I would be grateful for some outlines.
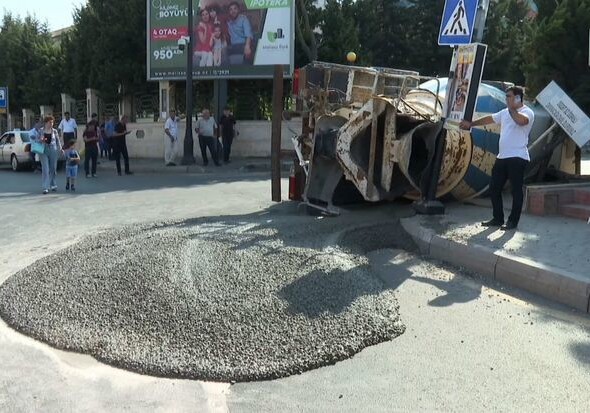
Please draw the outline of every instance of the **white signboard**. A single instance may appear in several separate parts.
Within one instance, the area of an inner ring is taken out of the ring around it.
[[[544,107],[559,125],[576,143],[580,148],[590,140],[590,119],[556,83],[553,81],[543,89],[537,97],[537,101]]]

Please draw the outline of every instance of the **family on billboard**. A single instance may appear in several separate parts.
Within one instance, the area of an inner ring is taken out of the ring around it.
[[[193,55],[193,61],[196,67],[218,67],[240,65],[252,65],[256,51],[257,35],[263,25],[265,10],[247,10],[243,1],[227,0],[202,0],[199,4],[199,17],[193,29],[194,42]]]

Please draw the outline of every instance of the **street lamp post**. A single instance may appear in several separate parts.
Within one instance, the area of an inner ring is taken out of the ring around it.
[[[188,40],[185,46],[185,51],[187,59],[186,80],[186,128],[184,142],[184,152],[182,160],[182,165],[190,165],[195,163],[194,150],[194,144],[192,126],[193,102],[193,81],[193,51],[193,0],[188,0]]]

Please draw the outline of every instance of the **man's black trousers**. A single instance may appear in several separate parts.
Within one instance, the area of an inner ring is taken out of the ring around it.
[[[490,188],[490,193],[493,209],[493,219],[499,222],[504,222],[504,216],[502,195],[502,191],[507,181],[510,181],[513,199],[512,204],[512,211],[507,221],[517,225],[520,219],[523,203],[523,189],[524,173],[529,161],[518,157],[497,159],[493,167]]]

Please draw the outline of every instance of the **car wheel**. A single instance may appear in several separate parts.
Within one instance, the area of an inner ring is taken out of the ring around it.
[[[12,170],[16,172],[17,171],[20,169],[20,166],[17,158],[16,155],[13,154],[11,158],[11,164]]]

